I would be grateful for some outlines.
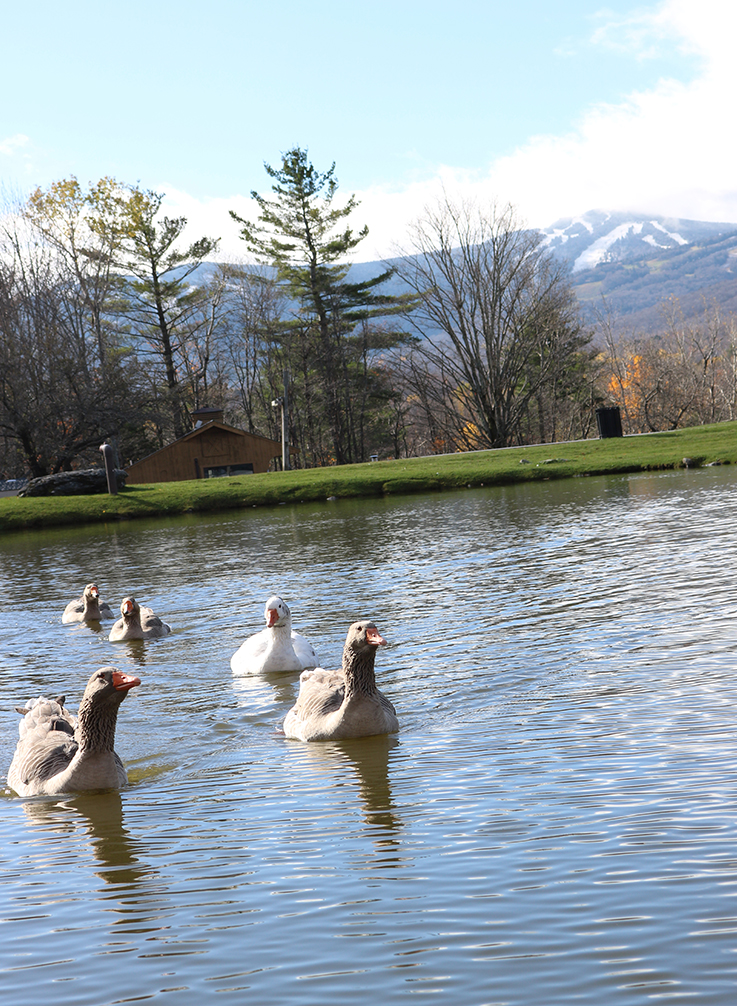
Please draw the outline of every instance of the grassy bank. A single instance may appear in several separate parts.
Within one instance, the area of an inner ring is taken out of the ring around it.
[[[131,485],[114,497],[109,495],[32,498],[9,497],[0,499],[0,532],[57,525],[220,511],[228,509],[325,500],[330,497],[351,498],[445,490],[468,486],[487,486],[534,480],[684,467],[684,457],[699,465],[714,463],[737,463],[737,421],[664,433],[485,451],[326,468],[151,485]]]

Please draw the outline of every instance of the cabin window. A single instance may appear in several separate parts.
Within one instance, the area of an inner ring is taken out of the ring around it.
[[[205,467],[203,470],[204,478],[210,478],[225,477],[246,474],[253,474],[254,470],[252,463],[246,463],[235,465],[225,466]]]

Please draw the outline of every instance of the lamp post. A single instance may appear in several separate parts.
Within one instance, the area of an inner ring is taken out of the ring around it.
[[[117,494],[117,482],[115,472],[113,457],[113,448],[106,442],[99,446],[100,453],[102,453],[105,467],[108,490],[109,494],[113,495]]]
[[[290,375],[288,370],[284,370],[283,378],[284,384],[284,395],[271,401],[272,408],[281,407],[281,431],[282,453],[282,471],[290,470],[290,464],[288,438],[288,388]]]

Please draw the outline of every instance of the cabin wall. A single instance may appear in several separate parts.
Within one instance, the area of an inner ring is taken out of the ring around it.
[[[273,458],[281,454],[281,445],[274,441],[241,433],[216,428],[186,437],[137,462],[126,469],[128,474],[127,485],[189,480],[203,477],[206,468],[221,468],[234,465],[252,464],[254,473],[267,472]]]

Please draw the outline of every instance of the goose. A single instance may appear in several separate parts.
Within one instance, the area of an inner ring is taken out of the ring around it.
[[[100,601],[99,587],[94,583],[90,583],[85,586],[82,596],[69,602],[66,607],[62,616],[62,623],[69,623],[98,621],[115,617],[109,605],[105,602]]]
[[[356,738],[397,732],[399,728],[395,707],[376,686],[374,665],[377,648],[386,643],[373,621],[354,622],[348,630],[340,670],[330,671],[320,668],[304,671],[300,677],[300,688],[297,701],[284,720],[283,729],[287,738],[309,741]]]
[[[25,717],[34,707],[39,707],[34,715],[44,720],[49,730],[60,730],[73,735],[77,725],[77,718],[65,707],[66,695],[61,695],[52,701],[42,696],[27,702],[24,707],[17,706],[16,711]]]
[[[76,791],[119,788],[127,784],[127,776],[124,766],[113,749],[118,709],[130,689],[140,684],[140,679],[111,667],[104,667],[92,674],[86,686],[76,719],[63,707],[64,697],[52,701],[40,696],[19,710],[23,715],[19,728],[20,737],[8,774],[8,785],[20,796],[53,795]]]
[[[111,629],[109,636],[109,641],[118,641],[132,639],[146,639],[163,637],[171,633],[171,627],[160,619],[150,608],[141,605],[132,597],[127,597],[122,601],[120,609],[122,617],[115,622]]]
[[[281,597],[274,595],[267,600],[264,611],[266,628],[247,638],[233,655],[230,660],[232,672],[237,675],[245,675],[275,672],[300,671],[317,667],[318,659],[314,649],[305,637],[291,628],[291,610]]]

